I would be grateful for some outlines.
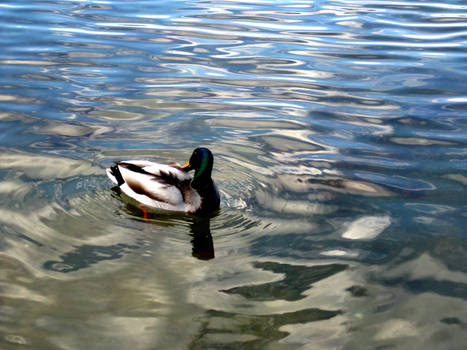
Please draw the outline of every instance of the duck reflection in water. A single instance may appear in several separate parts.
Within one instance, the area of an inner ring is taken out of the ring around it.
[[[160,226],[170,226],[174,225],[173,221],[175,218],[178,223],[180,218],[187,223],[190,229],[190,233],[192,246],[192,256],[201,260],[209,260],[215,258],[214,246],[210,226],[211,219],[217,215],[217,211],[212,213],[201,215],[189,215],[181,213],[173,213],[162,211],[155,211],[149,210],[139,203],[134,206],[132,199],[127,197],[117,186],[112,189],[112,193],[120,199],[128,199],[131,203],[126,203],[123,210],[138,220],[142,220],[149,224],[151,223]]]
[[[194,217],[192,223],[190,223],[190,229],[192,240],[192,255],[197,258],[201,260],[209,260],[214,258],[215,256],[213,241],[210,229],[210,217]]]

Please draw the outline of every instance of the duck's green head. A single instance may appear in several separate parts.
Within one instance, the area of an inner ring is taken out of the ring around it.
[[[192,183],[203,183],[207,181],[211,181],[211,176],[214,160],[213,156],[210,150],[206,148],[196,148],[193,152],[191,156],[189,161],[181,168],[186,171],[195,170],[194,177]]]

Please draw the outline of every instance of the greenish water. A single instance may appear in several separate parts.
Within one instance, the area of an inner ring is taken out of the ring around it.
[[[461,1],[434,2],[346,1],[29,1],[0,2],[0,349],[7,349],[337,349],[466,349],[467,318],[466,145],[467,96],[466,73],[467,6]],[[114,190],[103,169],[118,159],[143,159],[184,163],[196,146],[208,146],[215,155],[214,178],[222,196],[221,212],[210,220],[180,214],[152,212],[146,220],[137,205]]]

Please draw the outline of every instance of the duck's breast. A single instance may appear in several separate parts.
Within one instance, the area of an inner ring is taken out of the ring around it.
[[[201,203],[202,199],[198,192],[192,188],[191,189],[191,186],[185,190],[183,194],[184,198],[185,206],[185,211],[189,213],[194,213],[201,207]]]

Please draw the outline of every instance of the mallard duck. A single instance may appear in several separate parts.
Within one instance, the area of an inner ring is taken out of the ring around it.
[[[188,162],[184,166],[174,165],[166,165],[144,160],[116,161],[114,166],[106,169],[107,176],[127,195],[147,207],[173,211],[183,211],[191,214],[208,213],[217,210],[220,204],[220,199],[218,191],[211,177],[214,159],[210,150],[206,148],[195,148]],[[195,170],[194,175],[189,174],[189,170]]]

